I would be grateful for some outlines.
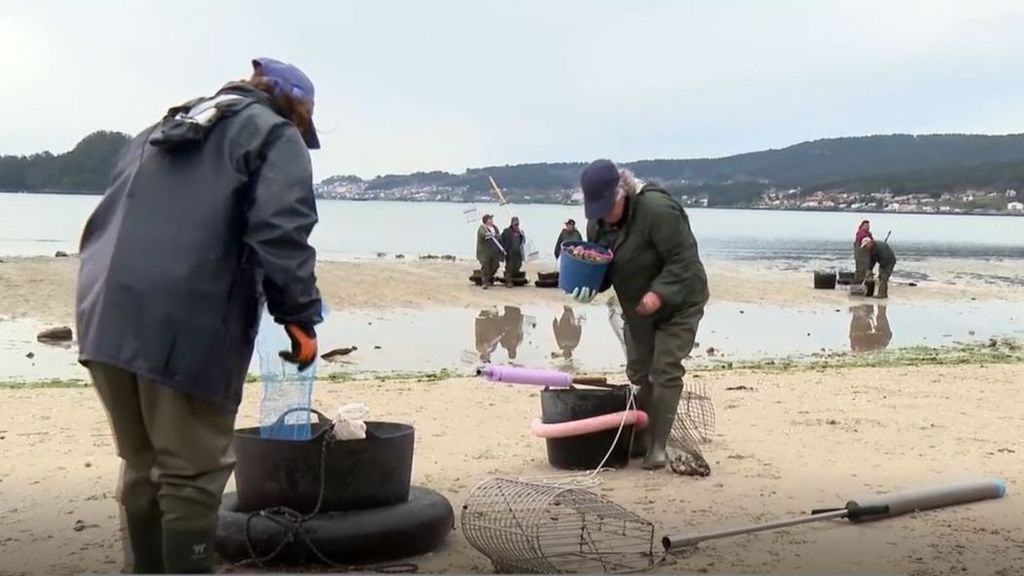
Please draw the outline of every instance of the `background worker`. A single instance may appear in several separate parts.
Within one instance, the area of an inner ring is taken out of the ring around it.
[[[870,239],[865,239],[868,243],[869,255],[870,253],[869,271],[873,270],[875,265],[878,264],[878,280],[875,297],[881,299],[887,298],[888,294],[888,282],[896,264],[896,257],[893,251],[886,241],[881,241]]]
[[[874,239],[870,230],[870,222],[864,219],[860,224],[855,234],[854,247],[855,270],[854,281],[859,284],[864,281],[870,268],[870,255],[869,251],[863,247],[865,239]]]
[[[638,407],[648,413],[650,425],[635,443],[634,455],[644,454],[643,466],[650,470],[667,465],[666,447],[680,400],[685,371],[682,362],[691,352],[709,294],[706,275],[685,210],[663,188],[649,184],[641,187],[630,171],[620,170],[609,160],[595,160],[583,172],[581,178],[589,240],[612,250],[614,257],[600,291],[613,287],[623,310],[627,356],[627,377],[639,388]],[[573,296],[578,302],[590,302],[597,295],[586,288],[574,290]]]
[[[307,240],[317,221],[309,151],[320,146],[312,120],[314,87],[298,68],[270,59],[257,59],[250,80],[225,84],[213,100],[198,99],[170,110],[163,120],[134,137],[119,158],[108,190],[88,220],[81,239],[76,318],[80,344],[80,361],[88,370],[111,421],[117,452],[123,461],[119,495],[134,573],[213,573],[215,568],[215,538],[222,493],[235,464],[231,448],[235,421],[259,323],[261,290],[271,314],[292,340],[292,350],[281,355],[305,370],[318,355],[314,326],[322,321],[321,300],[315,277],[315,252]]]
[[[482,218],[482,223],[477,232],[476,251],[476,256],[480,265],[481,283],[483,289],[489,288],[504,256],[504,250],[500,243],[498,228],[493,224],[493,215],[485,214]]]
[[[525,236],[520,228],[518,217],[512,217],[510,224],[501,234],[501,244],[505,254],[505,280],[506,286],[510,288],[514,286],[513,280],[517,277],[522,268],[525,254],[524,248],[526,243]]]
[[[562,244],[566,242],[575,241],[582,241],[582,236],[578,229],[576,229],[576,224],[573,219],[569,219],[564,223],[564,227],[560,232],[555,245],[554,254],[556,260],[559,258],[561,251]]]

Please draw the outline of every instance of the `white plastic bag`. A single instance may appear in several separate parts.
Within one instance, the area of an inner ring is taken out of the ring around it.
[[[364,419],[368,414],[369,411],[366,405],[359,403],[350,403],[342,406],[337,410],[334,422],[334,434],[336,438],[340,440],[363,439],[366,437],[366,426]]]

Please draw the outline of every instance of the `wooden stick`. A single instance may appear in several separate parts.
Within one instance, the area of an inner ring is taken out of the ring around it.
[[[576,384],[587,385],[606,384],[608,379],[604,377],[594,376],[574,376],[571,381]]]

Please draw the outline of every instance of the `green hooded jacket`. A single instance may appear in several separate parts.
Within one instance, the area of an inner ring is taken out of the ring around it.
[[[873,267],[877,264],[885,268],[890,268],[895,266],[896,262],[896,257],[891,247],[884,241],[875,241],[870,254],[870,266]]]
[[[648,290],[658,294],[662,301],[662,308],[653,316],[664,319],[684,310],[702,309],[710,297],[706,273],[699,256],[697,243],[692,233],[686,211],[663,188],[648,184],[627,198],[626,212],[620,225],[612,225],[602,220],[588,221],[587,230],[588,240],[607,247],[615,254],[601,292],[613,286],[627,318],[635,316],[634,310]]]

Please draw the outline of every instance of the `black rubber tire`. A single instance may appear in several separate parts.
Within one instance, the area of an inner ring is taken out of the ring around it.
[[[312,543],[326,558],[335,563],[354,566],[393,561],[428,553],[440,547],[454,528],[455,518],[451,504],[443,495],[431,489],[413,485],[409,500],[400,504],[370,509],[319,514],[304,524],[302,529]],[[250,553],[246,543],[246,525],[249,515],[238,511],[237,494],[229,493],[224,495],[220,510],[217,537],[217,552],[224,561],[234,563],[249,559]],[[286,528],[267,518],[254,517],[249,525],[253,551],[259,558],[269,554],[285,539]],[[299,566],[323,564],[299,536],[283,547],[280,553],[266,564]]]
[[[814,274],[814,289],[835,289],[836,285],[836,274],[816,271]]]
[[[525,286],[529,284],[529,280],[524,277],[514,277],[512,282],[514,286]],[[505,285],[505,280],[503,276],[497,276],[492,278],[492,285]],[[478,286],[482,285],[482,278],[478,275],[469,276],[469,280],[474,284]]]

